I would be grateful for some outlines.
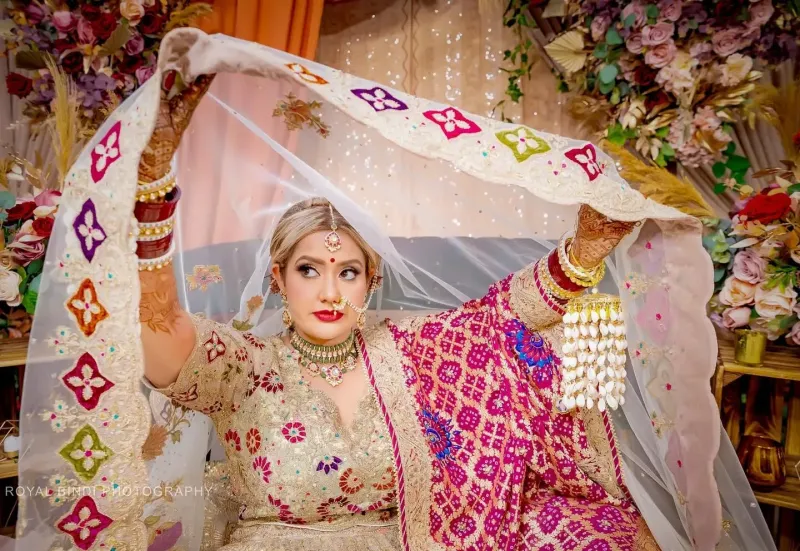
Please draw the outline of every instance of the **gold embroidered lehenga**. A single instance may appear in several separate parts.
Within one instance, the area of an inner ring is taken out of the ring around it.
[[[702,305],[711,294],[711,265],[701,246],[699,222],[645,199],[619,179],[610,160],[589,144],[463,113],[256,45],[181,29],[165,39],[157,76],[114,113],[70,172],[48,254],[30,352],[32,373],[26,378],[20,485],[53,488],[52,493],[21,498],[19,549],[194,550],[228,541],[228,549],[329,549],[339,542],[371,549],[586,549],[645,549],[649,529],[662,549],[771,549],[772,544],[729,442],[725,439],[708,385],[714,364],[714,335]],[[292,203],[311,196],[326,196],[384,259],[384,286],[371,307],[380,320],[358,336],[361,361],[374,393],[362,401],[353,427],[342,427],[331,401],[303,385],[299,370],[277,338],[281,303],[267,291],[268,239],[277,217]],[[138,327],[138,270],[130,239],[139,160],[150,138],[159,102],[159,80],[165,69],[180,69],[188,80],[201,73],[219,73],[179,149],[175,168],[184,193],[176,220],[176,271],[187,278],[181,301],[196,317],[198,340],[193,356],[165,397],[141,386],[143,360]],[[610,277],[600,285],[620,293],[628,326],[629,356],[626,404],[617,410],[558,411],[561,353],[559,315],[543,301],[535,266],[572,225],[580,202],[616,220],[644,222],[609,261]],[[211,467],[206,462],[208,420],[212,418],[223,453],[213,447]],[[202,497],[152,492],[152,488],[202,487]]]

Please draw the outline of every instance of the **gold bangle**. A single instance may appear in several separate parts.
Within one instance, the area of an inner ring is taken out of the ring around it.
[[[573,239],[569,238],[559,243],[558,252],[559,262],[563,271],[572,282],[583,287],[593,287],[602,280],[605,274],[605,263],[601,263],[596,267],[590,270],[582,269],[575,266],[568,258],[567,248],[571,243]]]
[[[537,267],[540,279],[548,292],[555,297],[559,299],[569,301],[583,294],[584,290],[576,291],[570,291],[563,288],[556,283],[549,271],[545,261],[548,257],[545,257],[537,263]]]

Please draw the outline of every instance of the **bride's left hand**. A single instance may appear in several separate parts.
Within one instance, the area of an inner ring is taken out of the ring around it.
[[[575,237],[571,245],[571,251],[576,261],[584,268],[591,268],[600,264],[606,258],[622,239],[634,229],[637,223],[614,221],[585,204],[580,207],[578,218],[578,225]]]

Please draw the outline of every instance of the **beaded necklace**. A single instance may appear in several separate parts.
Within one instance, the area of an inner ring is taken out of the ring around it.
[[[331,346],[315,345],[302,337],[294,330],[291,335],[291,345],[298,354],[297,359],[300,365],[316,376],[320,376],[334,388],[342,382],[344,374],[356,368],[358,353],[355,344],[355,336],[352,332],[344,342]]]

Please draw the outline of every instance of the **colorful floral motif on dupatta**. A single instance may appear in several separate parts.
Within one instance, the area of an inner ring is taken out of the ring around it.
[[[429,447],[432,478],[428,531],[432,544],[455,549],[534,549],[544,551],[633,551],[642,526],[641,516],[625,492],[609,488],[584,466],[602,464],[611,471],[612,486],[623,486],[617,461],[598,461],[598,451],[591,445],[583,419],[575,414],[561,414],[555,409],[560,361],[549,339],[530,329],[552,324],[553,320],[520,319],[510,306],[512,276],[494,285],[483,299],[469,302],[461,308],[412,322],[389,325],[403,361],[407,390],[413,394],[419,426]],[[609,426],[606,441],[615,451]],[[402,528],[412,533],[416,528],[408,524]],[[407,488],[417,482],[406,479]]]

